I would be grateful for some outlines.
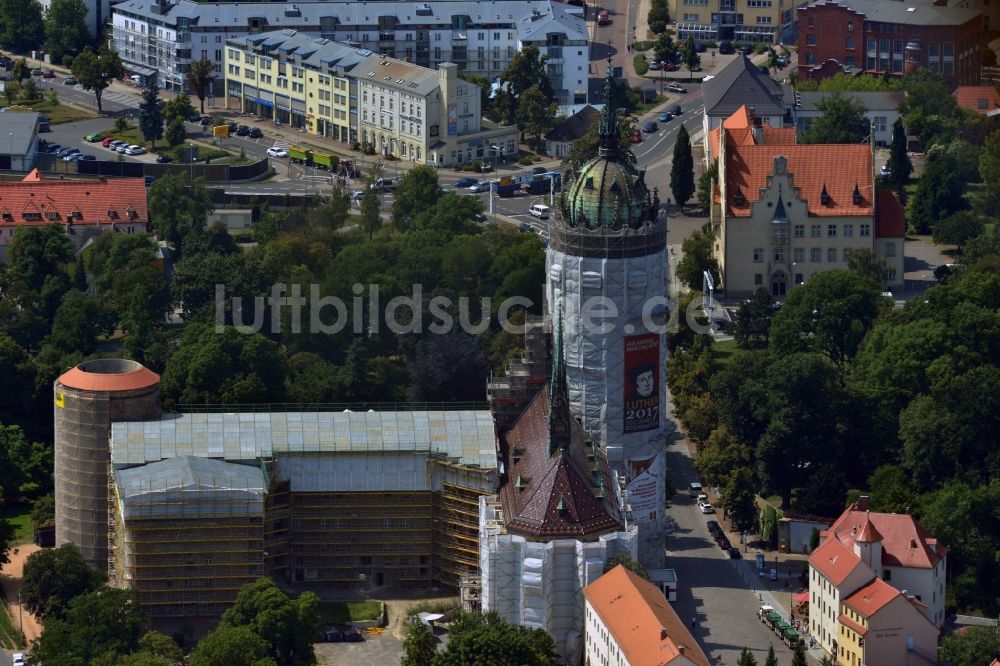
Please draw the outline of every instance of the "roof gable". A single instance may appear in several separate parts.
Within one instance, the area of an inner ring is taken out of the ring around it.
[[[842,583],[859,567],[864,566],[859,556],[835,538],[828,538],[809,556],[809,563],[834,585],[838,586]]]
[[[947,549],[926,533],[909,514],[889,514],[864,511],[851,507],[841,515],[829,530],[836,538],[826,540],[842,542],[847,547],[851,547],[865,522],[869,520],[882,536],[882,564],[888,566],[920,568],[931,568],[945,556]]]
[[[973,111],[981,115],[986,115],[990,112],[1000,107],[1000,94],[994,86],[958,86],[953,94],[959,106]]]
[[[633,666],[660,666],[677,662],[691,662],[699,666],[709,666],[708,659],[677,614],[664,597],[660,589],[623,566],[619,565],[583,589],[583,594],[613,636],[627,663]]]
[[[705,114],[709,116],[721,116],[728,117],[743,106],[753,109],[756,114],[762,116],[785,115],[784,92],[781,85],[759,70],[743,53],[716,76],[704,82],[702,87],[705,104]]]
[[[900,591],[886,583],[881,579],[877,577],[846,598],[843,603],[864,617],[869,618],[895,599],[901,596]]]

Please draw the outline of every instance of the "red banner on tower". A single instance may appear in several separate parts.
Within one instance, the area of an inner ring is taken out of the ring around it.
[[[660,371],[659,364],[659,335],[655,333],[648,333],[624,338],[624,405],[623,432],[628,433],[652,430],[659,428],[659,394]]]

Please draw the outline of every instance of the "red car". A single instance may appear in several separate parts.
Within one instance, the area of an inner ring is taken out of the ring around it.
[[[42,74],[42,78],[49,79],[56,77],[54,71],[50,69],[45,69]]]
[[[642,142],[642,134],[638,131],[637,131],[632,134],[631,141],[633,143],[638,143]]]
[[[104,138],[102,142],[102,146],[106,148],[109,147],[110,143],[116,140],[114,136],[109,136]]]
[[[606,25],[610,23],[610,20],[608,11],[604,9],[598,10],[597,19],[597,25]]]

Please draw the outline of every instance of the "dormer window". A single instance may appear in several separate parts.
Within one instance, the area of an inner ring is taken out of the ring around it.
[[[117,217],[117,213],[115,209],[111,208],[109,208],[107,212],[107,215],[109,219],[114,219]]]
[[[741,207],[745,205],[746,201],[745,197],[742,192],[741,189],[737,188],[734,194],[733,199],[734,203],[737,207]]]
[[[52,211],[50,211],[46,213],[46,219],[51,220],[58,220],[59,216],[58,212]]]
[[[859,206],[862,204],[862,196],[859,189],[859,186],[856,184],[852,195],[853,203]]]
[[[821,204],[825,206],[830,205],[830,197],[827,190],[825,183],[820,195]]]
[[[37,221],[42,219],[41,213],[37,212],[23,212],[22,216],[24,220],[33,221]]]

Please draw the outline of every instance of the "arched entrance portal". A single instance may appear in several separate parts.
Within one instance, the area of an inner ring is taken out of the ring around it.
[[[784,272],[780,271],[773,274],[771,283],[772,295],[776,297],[782,297],[786,295],[786,276]]]

